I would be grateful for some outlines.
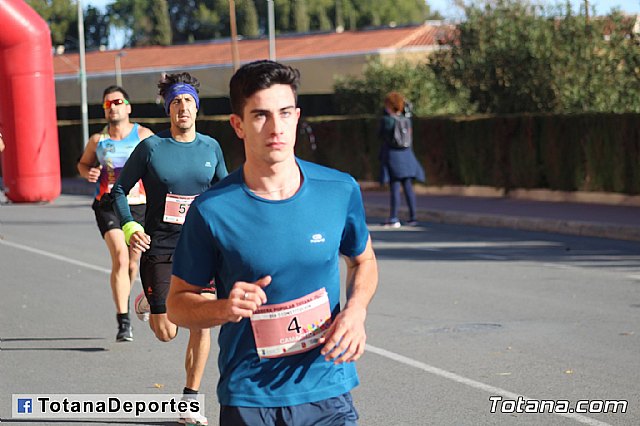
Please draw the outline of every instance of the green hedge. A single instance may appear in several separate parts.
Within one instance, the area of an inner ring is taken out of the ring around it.
[[[414,118],[414,152],[425,168],[429,185],[481,185],[507,189],[520,188],[544,188],[567,191],[601,191],[631,194],[640,194],[640,114],[610,114],[538,115],[527,114],[498,116]],[[378,118],[373,116],[316,118],[307,119],[315,137],[315,147],[301,127],[295,152],[299,157],[348,172],[360,180],[377,180],[379,171],[378,155],[380,144],[377,134]],[[233,170],[242,164],[244,153],[242,142],[237,139],[227,120],[221,119],[199,119],[197,123],[198,132],[213,135],[221,144],[229,169]],[[80,124],[59,126],[62,173],[64,177],[77,175],[75,164],[82,151]],[[141,122],[156,131],[168,127],[166,122]],[[93,133],[102,127],[96,123],[89,128]]]

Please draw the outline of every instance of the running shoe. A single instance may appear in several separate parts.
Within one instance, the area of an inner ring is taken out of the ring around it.
[[[401,227],[401,223],[398,221],[394,221],[396,222],[387,222],[383,223],[384,228],[392,228],[396,229]]]
[[[182,414],[177,423],[188,425],[186,426],[204,426],[208,425],[208,421],[206,417],[202,415],[198,412],[194,413],[188,413]],[[181,417],[185,415],[187,417]]]
[[[134,309],[137,316],[141,321],[146,322],[149,320],[150,314],[150,306],[144,293],[145,292],[141,292],[136,298],[134,304]]]
[[[116,337],[116,341],[119,342],[124,342],[133,341],[132,328],[130,324],[131,323],[121,323],[118,327],[118,332]]]

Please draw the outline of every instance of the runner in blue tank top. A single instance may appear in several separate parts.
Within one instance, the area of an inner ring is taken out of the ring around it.
[[[217,141],[210,137],[196,132],[195,121],[199,106],[198,81],[188,73],[168,74],[158,85],[160,95],[165,99],[165,110],[171,119],[171,128],[145,140],[133,151],[112,191],[115,195],[116,207],[128,244],[136,251],[142,252],[140,271],[144,294],[139,295],[135,304],[136,311],[143,320],[147,319],[157,338],[162,341],[171,341],[177,334],[177,326],[167,319],[165,303],[170,281],[173,253],[181,231],[185,215],[195,197],[226,176],[227,172],[221,148]],[[210,333],[208,329],[195,327],[190,329],[190,334],[185,363],[187,376],[184,391],[185,395],[197,393],[205,367],[210,347]],[[125,196],[140,178],[142,179],[147,197],[147,207],[144,227],[136,221],[129,209]],[[208,424],[206,419],[200,412],[181,420],[194,424]],[[203,298],[214,296],[206,293]]]
[[[127,92],[119,86],[109,86],[103,92],[103,108],[107,124],[102,131],[91,136],[77,166],[80,175],[89,181],[96,183],[95,197],[92,205],[99,230],[109,250],[112,266],[110,281],[118,325],[116,341],[121,342],[134,340],[129,315],[129,301],[131,289],[138,272],[139,253],[128,249],[119,221],[113,208],[109,194],[123,166],[138,143],[153,134],[148,128],[130,122],[131,107]],[[133,213],[139,220],[144,221],[145,202],[144,189],[139,184],[127,199]]]
[[[169,318],[177,324],[190,327],[210,327],[221,324],[218,393],[221,425],[355,425],[358,417],[349,391],[359,383],[353,362],[360,358],[365,348],[365,319],[368,305],[377,287],[377,265],[366,223],[360,190],[354,179],[343,173],[297,159],[294,155],[296,128],[300,114],[295,102],[300,73],[293,68],[270,61],[259,61],[242,66],[230,80],[230,95],[232,108],[231,123],[238,137],[244,141],[246,160],[242,167],[199,197],[189,211],[175,254],[171,287],[167,302]],[[347,262],[347,302],[341,310],[339,260],[341,254]],[[218,300],[206,300],[197,295],[213,278],[216,284]]]

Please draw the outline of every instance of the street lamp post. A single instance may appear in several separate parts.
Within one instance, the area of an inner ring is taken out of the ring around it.
[[[78,21],[79,47],[80,72],[81,92],[81,111],[82,119],[83,141],[86,147],[89,135],[88,124],[88,112],[87,89],[86,67],[85,58],[84,20],[81,0],[79,0],[77,5]]]
[[[268,8],[268,24],[269,46],[269,59],[275,62],[276,58],[275,33],[274,1],[272,0],[267,0]]]
[[[116,54],[115,59],[115,64],[116,84],[117,86],[122,87],[121,63],[121,57],[125,56],[127,52],[121,51]]]
[[[235,4],[235,0],[229,0],[230,16],[231,43],[232,56],[233,70],[235,72],[239,67],[239,57],[237,37],[236,14]]]

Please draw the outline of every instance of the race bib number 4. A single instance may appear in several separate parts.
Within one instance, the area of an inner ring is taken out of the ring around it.
[[[319,339],[324,336],[331,322],[331,314],[328,295],[324,287],[304,297],[285,303],[270,305],[264,305],[256,310],[251,318],[251,323],[259,357],[264,358],[275,358],[308,351],[320,345]]]
[[[190,205],[192,203],[196,196],[186,196],[171,194],[166,194],[165,207],[163,221],[168,223],[183,224]]]

